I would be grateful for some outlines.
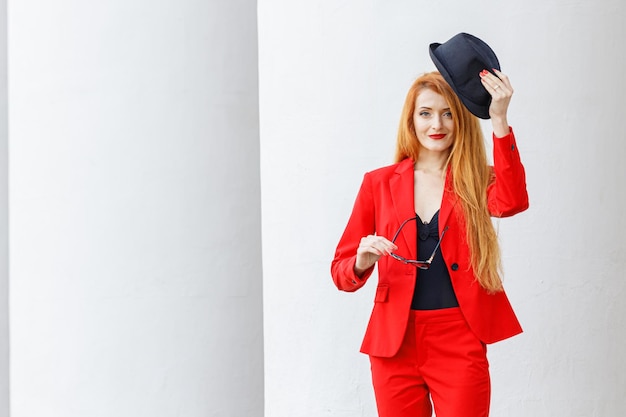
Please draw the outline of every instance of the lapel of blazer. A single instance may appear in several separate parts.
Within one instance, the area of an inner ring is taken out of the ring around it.
[[[414,200],[414,178],[413,161],[407,158],[398,165],[393,175],[389,181],[391,197],[397,218],[398,228],[405,220],[415,217]],[[410,259],[416,259],[416,254],[417,230],[415,221],[411,221],[406,224],[401,231],[401,235],[396,239],[396,243],[400,246],[400,239],[403,239],[410,252]]]
[[[393,176],[389,180],[391,196],[396,214],[398,227],[405,221],[415,216],[414,201],[414,178],[413,161],[410,159],[406,159],[397,166]],[[459,198],[453,193],[452,174],[449,166],[446,175],[443,196],[439,213],[439,234],[441,235],[443,228],[447,225],[448,219],[457,203]],[[416,243],[417,239],[417,225],[415,221],[407,223],[403,228],[400,235],[396,240],[396,244],[402,238],[410,253],[411,259],[416,259],[417,253]]]

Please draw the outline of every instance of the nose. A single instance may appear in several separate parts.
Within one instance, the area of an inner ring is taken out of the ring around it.
[[[437,130],[443,126],[443,122],[441,116],[442,115],[434,115],[433,119],[432,117],[432,122],[431,127],[432,127]]]

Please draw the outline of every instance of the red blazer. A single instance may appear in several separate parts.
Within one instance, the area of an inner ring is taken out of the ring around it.
[[[339,290],[353,292],[365,285],[373,270],[374,266],[359,279],[353,269],[356,259],[356,250],[362,237],[372,234],[384,236],[390,239],[403,221],[415,216],[414,203],[414,163],[410,158],[399,163],[370,172],[365,175],[350,218],[338,245],[331,267],[333,281]],[[452,284],[461,310],[470,328],[483,343],[493,343],[521,333],[521,327],[504,292],[489,294],[476,282],[470,262],[470,252],[465,236],[464,217],[460,205],[456,205],[456,197],[450,188],[451,180],[449,172],[439,213],[439,232],[448,227],[440,248],[451,277]],[[416,278],[415,266],[403,264],[387,255],[378,260],[378,280],[373,309],[360,351],[373,356],[391,357],[399,350],[406,329]],[[497,217],[511,216],[528,208],[528,198],[525,181],[525,172],[518,153],[513,130],[504,138],[494,138],[494,166],[495,180],[487,189],[488,206],[491,214]],[[409,254],[411,259],[416,259],[416,222],[408,222],[395,242],[398,247],[397,254]]]

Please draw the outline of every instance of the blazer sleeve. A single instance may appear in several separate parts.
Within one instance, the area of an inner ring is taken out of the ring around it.
[[[526,187],[525,171],[521,161],[513,130],[511,129],[507,136],[499,138],[493,135],[494,168],[493,169],[494,177],[488,188],[488,207],[492,216],[497,217],[508,217],[523,211],[527,209],[529,205],[528,195]]]
[[[354,267],[356,260],[356,252],[360,242],[361,238],[375,233],[375,207],[372,190],[370,174],[365,174],[362,184],[356,198],[351,215],[341,238],[337,246],[333,260],[331,264],[331,275],[335,284],[339,290],[351,292],[355,291],[364,285],[373,272],[374,266],[370,267],[360,278],[355,274]]]

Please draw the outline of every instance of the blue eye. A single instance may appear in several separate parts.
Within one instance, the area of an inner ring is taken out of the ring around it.
[[[419,113],[420,116],[424,116],[425,117],[430,115],[430,113],[426,111],[423,111]]]
[[[448,118],[452,118],[452,114],[451,112],[447,112],[443,114],[443,116]]]

